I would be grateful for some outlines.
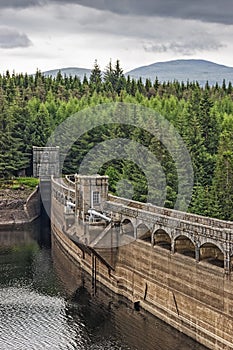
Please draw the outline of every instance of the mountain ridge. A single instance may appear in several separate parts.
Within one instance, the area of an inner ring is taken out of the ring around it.
[[[162,64],[166,65],[167,64],[185,63],[190,63],[195,62],[195,64],[200,64],[204,63],[205,64],[209,64],[214,66],[218,66],[226,68],[233,68],[229,66],[221,64],[211,61],[203,59],[175,59],[177,60],[160,61],[134,68],[135,69],[130,70],[131,71],[132,71],[139,68],[143,68],[152,66]]]
[[[166,81],[172,81],[176,80],[180,82],[194,81],[198,81],[200,85],[204,85],[208,81],[209,85],[221,84],[225,78],[226,83],[233,82],[233,67],[228,66],[203,59],[180,59],[178,60],[174,60],[157,62],[135,68],[125,73],[125,76],[130,75],[131,78],[138,79],[141,77],[144,82],[147,79],[154,81],[157,77],[160,82]],[[75,75],[79,76],[82,81],[85,75],[89,78],[92,69],[73,67],[68,67],[66,68],[56,69],[44,72],[42,73],[46,76],[51,76],[55,77],[60,70],[62,75]]]
[[[89,78],[91,71],[91,69],[84,68],[78,67],[65,67],[67,68],[63,68],[50,70],[43,72],[43,75],[48,76],[56,77],[57,73],[60,71],[63,76],[65,75],[69,76],[70,75],[74,76],[76,75],[80,77],[80,79],[83,79],[85,75]]]
[[[198,81],[200,85],[204,85],[208,81],[210,85],[221,84],[224,78],[226,82],[233,81],[233,67],[227,66],[209,61],[200,59],[184,59],[182,60],[176,60],[161,62],[152,63],[152,64],[136,68],[132,70],[127,73],[133,78],[138,79],[140,76],[144,81],[148,78],[153,81],[157,77],[161,81],[172,81],[176,80],[180,81]]]

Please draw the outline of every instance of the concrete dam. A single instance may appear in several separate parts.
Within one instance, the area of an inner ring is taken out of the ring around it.
[[[97,281],[116,293],[125,297],[138,309],[143,308],[210,349],[219,350],[233,350],[233,287],[232,276],[233,264],[233,222],[229,222],[154,206],[110,195],[108,191],[108,177],[97,175],[88,176],[75,174],[61,178],[51,175],[50,169],[44,178],[46,191],[51,193],[50,201],[51,209],[52,244],[59,247],[67,257],[76,263],[91,276],[94,293]]]

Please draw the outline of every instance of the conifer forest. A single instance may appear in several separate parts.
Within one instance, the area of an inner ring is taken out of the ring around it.
[[[46,77],[38,70],[35,75],[7,73],[0,75],[0,141],[1,145],[0,164],[0,177],[5,179],[18,176],[23,169],[28,177],[32,175],[32,146],[45,146],[48,138],[56,127],[71,115],[86,108],[106,103],[121,102],[139,104],[153,110],[167,118],[169,122],[173,124],[185,143],[191,157],[194,171],[194,184],[192,198],[188,211],[198,214],[226,220],[233,220],[233,90],[231,83],[211,86],[206,82],[205,86],[201,86],[196,82],[160,82],[157,78],[153,81],[147,79],[144,83],[141,78],[137,80],[125,76],[119,62],[109,63],[103,73],[95,60],[90,77],[85,77],[82,81],[76,76],[63,76],[59,72],[55,78],[51,76]],[[82,158],[94,145],[108,138],[125,136],[141,143],[157,156],[166,174],[166,181],[167,193],[165,206],[173,209],[177,191],[177,176],[170,155],[160,142],[148,133],[135,129],[126,130],[113,125],[112,131],[103,128],[92,130],[74,144],[71,151],[64,164],[63,173],[70,174],[77,172]],[[134,200],[145,201],[147,193],[147,185],[145,175],[142,170],[132,162],[121,159],[116,159],[103,165],[100,172],[109,176],[109,188],[112,193],[117,193],[116,183],[120,180],[126,178],[130,180],[134,188]]]

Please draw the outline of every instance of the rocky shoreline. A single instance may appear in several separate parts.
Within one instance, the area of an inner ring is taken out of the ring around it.
[[[5,229],[14,225],[22,225],[30,223],[36,219],[40,216],[40,197],[39,188],[37,187],[32,193],[32,189],[25,189],[23,188],[15,190],[9,189],[0,189],[0,229]]]

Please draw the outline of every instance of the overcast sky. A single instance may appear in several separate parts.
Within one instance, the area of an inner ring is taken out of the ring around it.
[[[41,71],[66,67],[75,67],[92,68],[95,58],[103,70],[111,58],[115,62],[119,58],[125,71],[155,62],[175,59],[200,58],[231,66],[233,66],[233,0],[227,0],[123,0],[0,0],[0,72],[10,71],[34,73],[38,67]]]

